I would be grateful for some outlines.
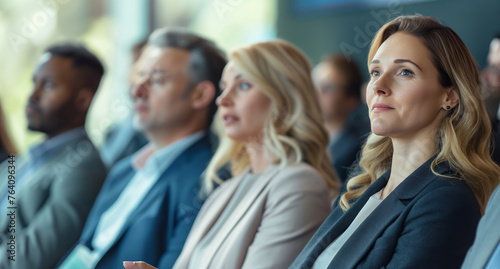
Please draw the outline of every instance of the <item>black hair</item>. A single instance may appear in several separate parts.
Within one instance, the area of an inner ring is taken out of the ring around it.
[[[100,60],[91,52],[85,47],[81,44],[73,43],[62,43],[53,45],[46,49],[45,52],[51,54],[51,56],[57,56],[66,58],[70,58],[72,61],[73,67],[79,71],[79,76],[82,80],[84,87],[89,88],[95,92],[96,92],[99,86],[102,77],[104,73],[104,68]]]

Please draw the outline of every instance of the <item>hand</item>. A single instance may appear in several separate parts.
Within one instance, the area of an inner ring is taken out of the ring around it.
[[[124,260],[123,265],[126,269],[157,269],[157,268],[150,265],[145,262],[141,261],[125,261]]]

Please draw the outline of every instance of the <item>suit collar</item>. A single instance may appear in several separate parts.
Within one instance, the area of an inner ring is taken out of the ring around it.
[[[411,174],[388,196],[384,200],[360,226],[349,239],[337,254],[331,264],[330,268],[334,263],[337,268],[353,268],[357,263],[366,253],[387,226],[391,224],[400,214],[405,209],[408,199],[412,199],[436,178],[430,168],[431,164],[435,157],[433,156]],[[337,238],[346,230],[371,196],[385,187],[389,178],[391,171],[389,170],[371,184],[367,189],[352,205],[345,213],[338,204],[314,236],[304,250],[308,252],[304,255],[306,259],[302,261],[302,266],[313,261]],[[450,169],[446,163],[441,163],[436,166],[434,170],[440,174],[446,174]]]
[[[178,260],[178,262],[184,262],[186,268],[192,253],[199,243],[215,223],[231,199],[239,184],[239,183],[243,177],[240,175],[225,182],[211,193],[198,214],[198,216],[195,221],[183,248],[181,255]],[[249,170],[248,167],[243,174],[244,174]],[[185,251],[189,249],[189,253]]]
[[[122,234],[132,222],[140,217],[140,215],[148,210],[153,202],[163,196],[168,195],[165,191],[166,189],[164,185],[173,180],[182,180],[182,178],[191,175],[186,171],[193,165],[201,165],[198,161],[199,153],[203,147],[210,147],[208,136],[204,135],[203,137],[183,151],[168,167],[165,171],[162,172],[158,179],[144,199],[134,211],[128,219],[122,230]]]
[[[401,183],[396,188],[390,195],[385,198],[382,202],[363,222],[342,247],[330,264],[329,268],[354,268],[358,262],[362,259],[385,230],[401,213],[405,209],[407,204],[404,200],[411,200],[429,184],[437,178],[431,171],[431,165],[436,156],[433,156],[411,174]],[[388,171],[368,188],[362,196],[362,203],[356,207],[356,211],[354,215],[358,214],[360,210],[366,203],[370,196],[381,190],[387,183],[391,171]],[[435,167],[435,171],[442,174],[448,170],[448,166],[444,163]],[[350,218],[348,225],[351,224],[354,218]],[[342,231],[337,231],[338,236],[346,229]]]
[[[160,199],[166,195],[168,195],[165,185],[168,185],[171,180],[182,180],[182,178],[191,176],[189,173],[189,168],[192,165],[201,165],[198,161],[199,157],[203,158],[205,156],[199,152],[208,149],[210,152],[210,142],[207,135],[206,135],[189,147],[174,160],[170,166],[164,171],[145,197],[132,212],[121,229],[113,245],[116,244],[123,235],[132,224],[149,210],[155,210],[157,207],[152,206],[156,200]],[[89,237],[85,242],[90,246],[92,239],[94,236],[97,225],[100,219],[100,216],[93,225],[94,226]],[[131,179],[133,178],[134,170],[132,166],[132,159],[130,158],[129,170],[131,171],[132,175],[127,181],[124,188],[128,185]],[[112,206],[118,197],[115,197],[115,201],[109,205]],[[103,213],[110,208],[108,207],[101,213]]]
[[[259,177],[255,179],[256,181],[251,189],[230,214],[219,230],[219,236],[214,237],[211,247],[206,253],[206,257],[211,257],[211,259],[204,261],[206,266],[208,267],[220,246],[249,209],[253,203],[269,183],[275,174],[279,171],[279,167],[276,165],[269,165],[263,173]],[[240,184],[243,178],[247,176],[250,170],[248,167],[244,172],[236,178],[234,183],[230,185],[228,189],[224,190],[227,194],[221,194],[225,197],[214,201],[214,208],[218,208],[211,215],[206,218],[211,222],[210,228],[211,228],[225,208]],[[215,207],[216,202],[221,207]],[[205,231],[208,232],[209,228]]]
[[[412,199],[426,186],[432,182],[434,174],[431,169],[431,165],[436,157],[436,154],[409,175],[402,183],[398,185],[390,195],[391,196],[395,196],[399,199]],[[363,201],[361,206],[355,211],[359,211],[369,198],[371,196],[379,191],[386,186],[392,170],[389,169],[372,184],[368,188],[358,199],[355,203],[359,200]],[[439,163],[434,167],[434,171],[439,174],[447,174],[451,169],[447,163]]]
[[[76,140],[80,140],[84,137],[87,137],[84,127],[78,127],[71,130],[67,131],[52,138],[44,141],[30,148],[29,151],[30,158],[33,160],[38,160],[47,158],[51,154],[59,150],[66,145],[71,143]]]

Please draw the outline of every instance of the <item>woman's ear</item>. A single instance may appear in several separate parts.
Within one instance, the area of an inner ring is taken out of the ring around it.
[[[215,91],[216,91],[215,87],[212,82],[208,81],[203,81],[199,83],[195,86],[195,87],[191,92],[190,97],[192,108],[197,109],[203,109],[209,106],[209,105],[213,100],[215,97]]]
[[[459,101],[459,97],[457,91],[452,87],[446,89],[447,93],[447,95],[442,105],[443,109],[448,110],[449,110],[453,108],[458,105]]]

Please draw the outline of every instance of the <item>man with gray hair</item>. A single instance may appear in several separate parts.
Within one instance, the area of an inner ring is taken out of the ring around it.
[[[60,268],[120,268],[124,260],[141,260],[161,268],[171,268],[181,251],[185,240],[202,204],[199,195],[201,175],[212,156],[213,152],[208,133],[216,108],[215,99],[220,92],[218,85],[226,61],[224,56],[214,43],[184,29],[164,28],[155,31],[150,37],[146,48],[138,62],[139,79],[131,90],[131,94],[134,100],[134,125],[148,137],[150,143],[133,155],[116,164],[111,170],[88,218],[78,243],[62,262]]]

